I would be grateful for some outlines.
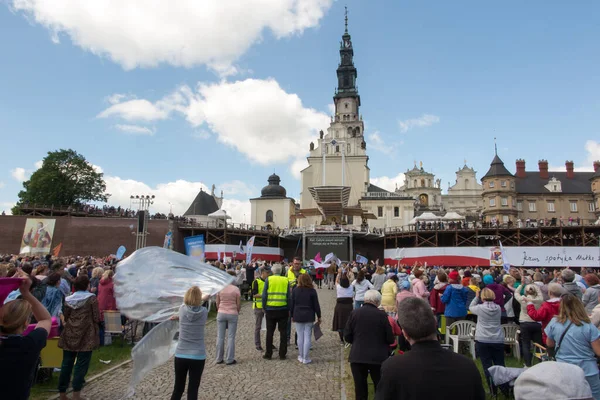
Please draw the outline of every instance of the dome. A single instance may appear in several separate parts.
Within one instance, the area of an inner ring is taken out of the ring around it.
[[[287,193],[285,188],[280,185],[280,177],[274,173],[268,179],[268,185],[262,188],[261,193],[261,198],[285,198]]]

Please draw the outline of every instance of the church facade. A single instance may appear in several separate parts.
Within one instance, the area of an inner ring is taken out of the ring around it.
[[[341,223],[355,226],[368,225],[372,227],[403,226],[412,218],[412,212],[404,212],[412,207],[412,199],[374,186],[370,184],[370,175],[363,119],[360,113],[361,100],[357,87],[357,70],[354,64],[354,51],[351,37],[348,31],[346,18],[346,28],[340,43],[340,63],[337,69],[337,88],[333,97],[335,112],[326,133],[321,131],[317,143],[310,143],[308,161],[309,166],[301,172],[301,190],[300,199],[301,209],[308,210],[320,208],[310,188],[321,187],[350,187],[345,208],[360,209],[364,212],[353,215],[342,215],[342,221],[334,220],[323,215],[307,215],[299,219],[299,225],[306,226],[335,223]],[[365,220],[366,213],[369,220]]]

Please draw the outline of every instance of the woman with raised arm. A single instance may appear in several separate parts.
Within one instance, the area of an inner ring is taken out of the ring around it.
[[[30,293],[31,281],[26,273],[19,271],[14,277],[23,278],[19,288],[21,294],[20,298],[4,304],[0,309],[0,385],[2,393],[2,398],[18,400],[28,399],[38,363],[40,352],[46,345],[46,341],[51,328],[51,317],[47,309]],[[38,322],[34,330],[24,336],[22,334],[29,325],[32,312]]]

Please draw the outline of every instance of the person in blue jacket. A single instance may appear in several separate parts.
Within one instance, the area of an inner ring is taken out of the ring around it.
[[[440,300],[446,305],[444,314],[446,318],[446,326],[450,326],[454,322],[464,319],[467,315],[467,305],[469,288],[463,286],[459,281],[460,277],[458,271],[454,270],[448,274],[449,284],[446,288]]]

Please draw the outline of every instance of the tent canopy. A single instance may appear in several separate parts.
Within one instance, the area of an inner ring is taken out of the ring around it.
[[[442,218],[430,212],[426,212],[417,217],[418,221],[434,221],[441,220]]]
[[[466,218],[455,212],[447,212],[445,216],[442,218],[445,220],[463,220]]]
[[[220,209],[208,215],[209,218],[220,219],[231,219],[232,217],[228,215],[227,214],[225,210],[221,209]]]

